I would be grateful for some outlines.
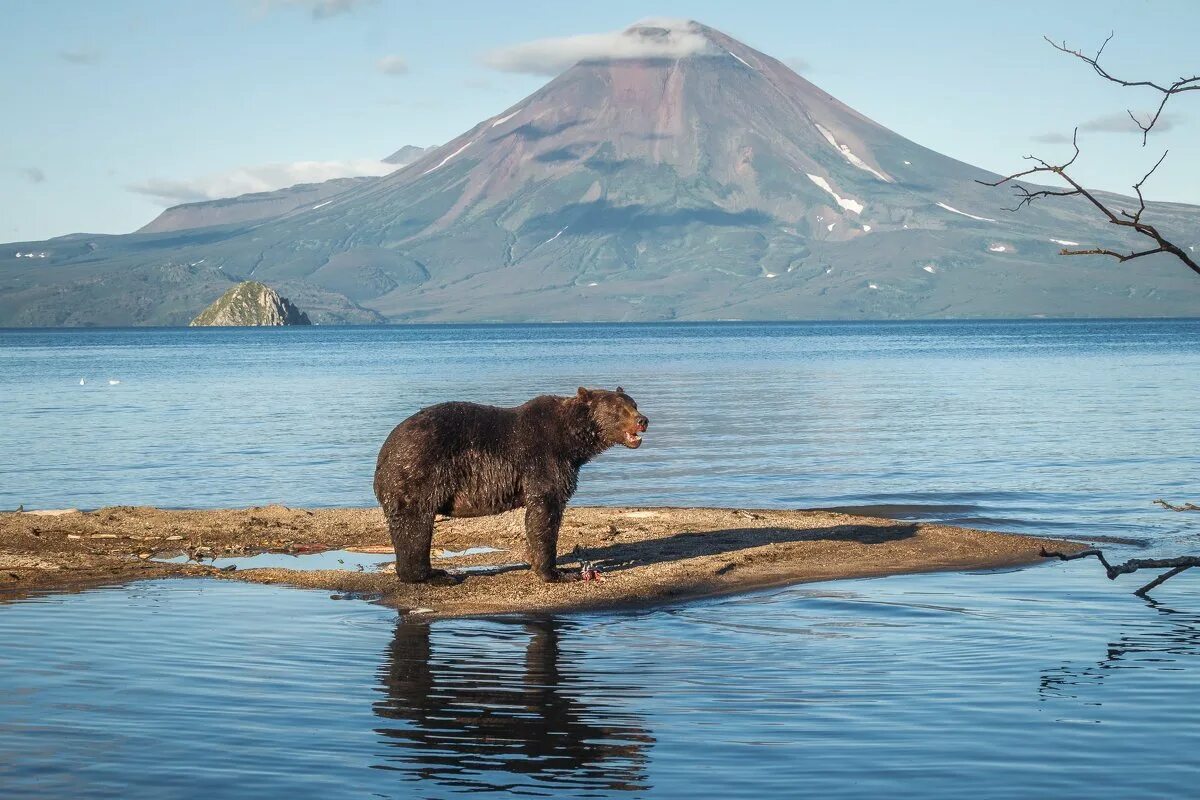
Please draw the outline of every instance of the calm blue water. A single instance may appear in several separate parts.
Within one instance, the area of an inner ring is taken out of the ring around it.
[[[0,605],[0,795],[7,797],[440,797],[487,791],[501,796],[946,797],[1177,797],[1191,795],[1200,777],[1200,580],[1186,573],[1143,601],[1128,594],[1141,576],[1112,584],[1089,562],[997,573],[928,575],[822,584],[645,613],[539,620],[403,623],[388,609],[296,590],[205,581],[156,582]],[[1029,532],[1145,538],[1147,547],[1112,547],[1117,555],[1196,552],[1200,516],[1158,510],[1150,501],[1200,499],[1200,321],[805,325],[534,326],[236,331],[0,331],[0,507],[92,507],[123,502],[179,506],[368,505],[374,452],[392,425],[422,405],[451,398],[516,404],[534,393],[623,384],[653,421],[644,448],[607,454],[585,470],[578,502],[783,507],[876,506],[898,515]]]

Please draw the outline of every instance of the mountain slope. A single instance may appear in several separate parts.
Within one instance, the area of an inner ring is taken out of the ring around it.
[[[1009,194],[975,183],[995,176],[916,145],[839,102],[774,59],[697,23],[640,24],[623,33],[638,49],[677,52],[679,41],[701,42],[684,56],[581,61],[524,100],[390,175],[261,222],[163,234],[36,244],[50,254],[46,264],[13,263],[0,251],[0,325],[32,318],[11,299],[56,276],[67,295],[76,276],[103,273],[119,283],[133,270],[151,270],[167,257],[216,265],[227,275],[265,280],[292,295],[292,285],[328,292],[396,321],[758,319],[1197,315],[1200,311],[1200,289],[1187,271],[1166,257],[1123,265],[1101,258],[1060,258],[1065,241],[1121,248],[1127,241],[1078,202],[1049,202],[1013,216]],[[1200,239],[1200,209],[1160,203],[1148,212],[1185,244]],[[169,317],[148,311],[130,322],[161,322]]]

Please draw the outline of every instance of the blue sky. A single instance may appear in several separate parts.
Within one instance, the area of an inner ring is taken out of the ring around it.
[[[143,225],[175,198],[209,195],[256,180],[369,171],[401,145],[442,143],[535,90],[548,78],[491,69],[487,55],[530,40],[618,30],[644,17],[663,16],[695,18],[775,57],[802,61],[804,76],[861,112],[924,146],[995,171],[1019,168],[1026,153],[1059,156],[1066,145],[1037,141],[1048,134],[1068,134],[1076,123],[1102,129],[1114,115],[1155,106],[1153,94],[1111,86],[1093,75],[1085,64],[1056,52],[1040,39],[1043,33],[1091,49],[1116,30],[1105,61],[1115,73],[1163,81],[1200,72],[1200,4],[1190,0],[991,2],[716,2],[712,0],[589,3],[390,0],[0,0],[5,45],[0,50],[0,102],[5,112],[0,164],[0,241],[35,239],[73,232],[126,232]],[[1172,155],[1147,188],[1151,198],[1200,204],[1200,98],[1186,94],[1171,101],[1169,125],[1142,150],[1137,134],[1093,130],[1085,131],[1078,175],[1094,187],[1124,191],[1169,147]]]

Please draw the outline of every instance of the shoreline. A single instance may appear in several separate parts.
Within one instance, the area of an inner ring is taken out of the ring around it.
[[[674,326],[819,325],[958,324],[1061,323],[1198,322],[1200,316],[1044,316],[1027,314],[1022,316],[976,317],[916,317],[908,318],[868,317],[758,318],[674,319],[567,321],[528,320],[524,321],[404,321],[375,323],[325,324],[315,323],[309,326],[222,326],[226,330],[242,330],[265,331],[302,328],[367,329],[462,328],[479,328],[525,326],[551,327],[574,326]],[[89,331],[175,331],[198,330],[188,325],[136,325],[0,326],[0,332]]]
[[[648,607],[817,581],[953,570],[981,570],[1029,565],[1042,561],[1041,547],[1074,553],[1086,546],[1078,542],[834,512],[715,508],[626,507],[567,507],[559,542],[559,567],[577,570],[583,559],[599,567],[602,581],[542,584],[525,569],[523,510],[472,519],[438,519],[434,540],[435,568],[497,570],[467,575],[458,586],[400,585],[390,569],[303,569],[304,557],[332,550],[391,551],[385,523],[379,508],[298,509],[275,505],[245,509],[179,510],[121,506],[86,512],[0,512],[0,601],[169,577],[205,577],[326,590],[341,596],[363,597],[428,619],[512,614],[584,612]],[[247,557],[262,553],[296,554],[298,569],[275,567],[223,569],[204,562],[166,563],[157,559],[183,555],[204,560]],[[494,547],[490,552],[459,555],[464,549]]]

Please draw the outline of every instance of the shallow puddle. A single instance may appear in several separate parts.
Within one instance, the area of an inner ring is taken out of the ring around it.
[[[434,552],[434,557],[444,559],[449,559],[460,558],[493,553],[507,552],[505,550],[488,546],[473,546],[460,551],[455,551],[443,549]]]
[[[266,552],[248,556],[220,557],[211,560],[205,559],[198,562],[220,569],[232,567],[238,570],[261,568],[279,568],[301,571],[334,570],[361,571],[375,571],[394,561],[394,553],[382,554],[355,552],[347,550],[330,550],[316,553],[294,554],[274,552]],[[185,553],[177,556],[153,559],[166,563],[187,563],[190,559]]]
[[[247,570],[261,568],[279,568],[298,571],[344,570],[349,571],[376,571],[388,568],[394,561],[394,553],[371,553],[341,549],[312,553],[295,554],[276,552],[267,552],[246,556],[219,557],[215,559],[202,559],[196,562],[221,569]],[[523,561],[463,566],[444,565],[452,574],[494,574],[528,567]],[[435,560],[451,561],[478,555],[508,552],[501,549],[483,546],[456,551],[439,550]],[[191,560],[185,553],[175,556],[152,559],[165,563],[187,563]]]

